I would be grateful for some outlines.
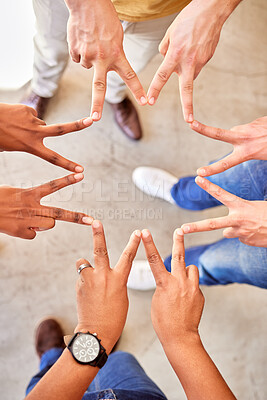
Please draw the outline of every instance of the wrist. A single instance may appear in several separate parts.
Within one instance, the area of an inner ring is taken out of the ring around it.
[[[202,346],[202,344],[200,336],[198,332],[198,331],[194,332],[187,332],[186,334],[180,335],[176,337],[168,338],[168,340],[165,340],[161,341],[163,347],[166,354],[169,352],[171,352],[175,351],[177,353],[185,351],[183,350],[191,349],[197,347]]]
[[[225,0],[193,0],[192,3],[195,2],[196,7],[198,8],[200,7],[207,10],[210,14],[212,11],[212,14],[217,21],[223,25],[224,23],[228,18],[237,6],[242,0],[231,0],[226,2]]]

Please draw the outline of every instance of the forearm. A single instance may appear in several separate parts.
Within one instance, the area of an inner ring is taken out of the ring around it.
[[[198,335],[191,339],[186,339],[186,343],[177,342],[163,346],[166,354],[185,391],[188,400],[214,400],[214,395],[216,392],[216,400],[232,400],[236,399],[213,362],[206,351]]]
[[[188,4],[190,5],[191,4],[197,8],[201,9],[205,9],[216,17],[217,20],[223,25],[224,23],[242,0],[192,0],[192,2]]]
[[[74,360],[69,350],[65,349],[62,355],[49,371],[45,375],[28,395],[25,399],[30,400],[56,400],[60,399],[69,400],[80,400],[83,396],[88,387],[98,372],[98,368],[79,364]]]

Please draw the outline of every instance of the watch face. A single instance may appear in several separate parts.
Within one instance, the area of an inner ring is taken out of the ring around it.
[[[89,334],[83,334],[77,336],[74,341],[72,347],[73,354],[78,361],[82,363],[86,363],[94,361],[98,356],[100,352],[100,345],[97,339],[93,335]]]

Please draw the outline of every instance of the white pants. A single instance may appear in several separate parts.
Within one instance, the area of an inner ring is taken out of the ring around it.
[[[36,17],[36,23],[37,33],[34,39],[34,62],[32,86],[33,91],[40,96],[45,97],[52,97],[55,93],[58,87],[59,81],[67,64],[69,57],[67,39],[67,24],[69,13],[64,0],[33,0],[33,4]],[[174,14],[165,17],[148,21],[137,22],[133,22],[122,21],[124,33],[124,50],[127,58],[135,72],[138,74],[158,52],[158,47],[168,28],[178,14]],[[116,72],[108,72],[107,83],[106,100],[111,103],[120,103],[126,96],[126,85]]]

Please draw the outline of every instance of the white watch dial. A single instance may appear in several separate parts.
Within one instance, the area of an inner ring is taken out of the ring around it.
[[[95,360],[98,356],[100,352],[100,345],[97,339],[93,335],[89,334],[85,334],[81,335],[78,335],[75,339],[72,346],[72,350],[74,355],[77,360],[83,363],[91,362]]]

